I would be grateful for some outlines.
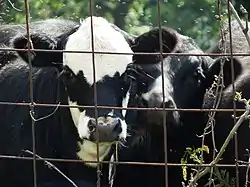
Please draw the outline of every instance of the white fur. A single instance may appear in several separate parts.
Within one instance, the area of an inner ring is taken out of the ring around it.
[[[93,17],[94,50],[96,52],[109,52],[128,53],[132,53],[132,51],[122,34],[112,28],[108,21],[100,17]],[[132,62],[132,55],[99,54],[95,54],[96,82],[101,81],[105,75],[113,76],[118,71],[121,75],[125,70],[127,65]],[[89,84],[94,84],[93,75],[93,70],[92,53],[64,53],[63,60],[64,65],[68,65],[76,75],[81,69]],[[66,45],[65,50],[76,51],[92,51],[91,36],[91,21],[89,16],[88,18],[82,21],[79,29],[74,34],[70,35]],[[78,130],[79,136],[82,138],[89,138],[90,134],[87,124],[90,119],[87,115],[85,111],[81,112],[76,108],[70,108],[71,113],[74,123]],[[97,144],[86,140],[81,144],[79,143],[80,150],[77,154],[80,159],[88,161],[97,161]],[[99,160],[102,161],[107,155],[111,147],[111,143],[99,143]],[[122,131],[119,137],[125,139],[127,135],[127,126],[125,121],[121,120]],[[129,94],[128,93],[123,103],[123,107],[127,107]],[[96,167],[97,163],[85,163],[92,167]],[[69,105],[76,105],[76,103],[69,100]]]
[[[93,21],[94,49],[95,52],[109,52],[128,53],[132,53],[132,51],[122,34],[112,28],[108,21],[103,18],[99,17],[93,17]],[[127,64],[132,62],[132,55],[99,54],[95,54],[95,59],[96,81],[100,81],[105,75],[113,76],[116,71],[122,73],[125,71]],[[94,84],[93,75],[93,70],[92,53],[64,53],[63,59],[64,65],[68,65],[73,71],[75,73],[79,72],[79,70],[82,70],[87,80],[90,84]],[[92,52],[91,27],[90,17],[89,17],[82,22],[80,28],[76,32],[69,36],[69,38],[65,48],[65,50],[84,51]]]
[[[78,108],[74,107],[75,108],[71,107],[69,108],[70,110],[73,121],[75,125],[78,125],[81,112],[80,112]],[[76,102],[71,102],[69,98],[68,100],[69,106],[76,106],[77,105]]]
[[[80,113],[79,121],[77,126],[78,128],[78,133],[80,136],[80,138],[85,138],[89,139],[90,135],[90,130],[89,132],[88,124],[90,119],[87,115],[86,117],[86,112],[84,109],[84,111]]]
[[[167,95],[172,95],[173,91],[173,89],[170,85],[172,84],[170,82],[171,78],[170,78],[172,75],[165,73],[164,74],[164,87],[163,87],[162,86],[162,76],[157,77],[152,85],[150,86],[149,91],[141,95],[146,101],[150,101],[153,97],[154,98],[158,97],[158,101],[166,102],[164,101],[169,98],[166,98]],[[164,64],[165,62],[164,68],[164,72],[169,72],[168,69],[169,68],[168,63],[168,58],[164,59]],[[164,88],[165,98],[163,95],[162,87]],[[156,107],[154,106],[148,106],[151,107]],[[149,103],[150,105],[150,102]]]
[[[109,175],[108,176],[110,187],[113,187],[113,183],[114,179],[113,170],[114,164],[113,163],[109,163]],[[114,162],[115,161],[114,156],[114,154],[113,154],[110,159],[110,162]]]
[[[125,97],[126,98],[123,98],[122,102],[122,106],[123,108],[127,108],[128,106],[128,104],[130,96],[130,89],[129,89]],[[124,109],[123,111],[122,109],[122,114],[125,118],[127,112],[128,111]]]
[[[154,97],[158,97],[159,101],[162,101],[163,103],[164,97],[163,99],[162,88],[162,78],[160,75],[154,82],[150,89],[149,90],[149,91],[143,94],[142,95],[143,98],[147,101],[148,101],[152,98]]]
[[[77,154],[79,158],[85,161],[93,161],[97,162],[97,144],[87,140],[84,140],[83,144],[79,143],[78,144],[80,148],[80,150]],[[110,150],[111,146],[111,144],[109,143],[99,143],[99,161],[103,161],[105,157],[106,157]],[[88,162],[85,164],[91,167],[97,167],[97,163],[94,163]]]
[[[89,117],[85,115],[86,111],[81,112],[76,108],[70,108],[71,114],[73,121],[77,128],[80,138],[89,138],[90,134],[88,127],[88,122],[90,119]],[[79,143],[78,144],[80,148],[80,150],[77,154],[80,159],[87,161],[97,161],[97,144],[93,142],[87,141],[89,140],[84,140],[83,144]],[[102,161],[106,157],[110,150],[112,143],[99,143],[99,160]],[[127,135],[127,125],[125,121],[120,119],[122,131],[119,136],[119,138],[121,138],[125,139]],[[85,164],[91,167],[97,167],[97,163],[92,163],[88,162]],[[73,106],[76,105],[76,102],[71,102],[69,99],[69,105]]]
[[[127,135],[127,125],[125,121],[120,119],[122,131],[119,136],[119,138],[124,139],[126,139]]]
[[[76,108],[70,108],[72,118],[74,123],[77,127],[80,138],[87,138],[87,140],[90,136],[90,133],[88,127],[88,123],[90,119],[90,117],[86,116],[86,111],[81,112]],[[120,120],[121,124],[122,131],[119,136],[119,138],[121,138],[125,139],[127,135],[127,125],[125,121],[124,120]],[[74,106],[76,106],[76,102],[71,102],[69,99],[69,105]],[[113,114],[113,109],[110,113],[110,116],[112,112]],[[126,105],[125,107],[127,107]]]
[[[73,121],[77,128],[80,138],[89,138],[90,134],[89,135],[89,130],[87,126],[89,118],[89,117],[85,115],[86,111],[81,112],[76,108],[70,108],[71,114]],[[82,145],[79,141],[78,143],[80,150],[77,154],[79,158],[85,161],[97,161],[97,144],[93,142],[87,141],[89,140],[84,140],[83,144]],[[99,160],[102,161],[107,155],[111,147],[111,143],[99,143]],[[97,163],[92,163],[88,162],[85,164],[91,167],[97,167]],[[76,103],[69,100],[69,105],[74,106],[72,105],[76,105]],[[125,131],[127,130],[125,127]]]

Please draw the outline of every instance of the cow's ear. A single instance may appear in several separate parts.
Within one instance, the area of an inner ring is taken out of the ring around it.
[[[211,86],[213,83],[215,79],[215,76],[218,76],[220,72],[221,68],[221,62],[224,61],[223,70],[223,76],[224,86],[226,87],[232,84],[232,73],[231,62],[231,58],[218,58],[214,60],[214,61],[210,66],[206,74],[206,86],[207,88]],[[236,58],[232,58],[234,74],[235,80],[241,73],[243,68],[240,60]]]
[[[29,62],[28,58],[28,54],[30,54],[30,60],[32,65],[36,67],[52,66],[56,66],[62,62],[62,53],[54,52],[35,51],[31,51],[30,53],[27,51],[16,51],[19,55],[24,61],[28,63]],[[36,49],[53,50],[57,49],[57,41],[51,38],[46,35],[37,33],[34,33],[30,35],[31,43],[31,48]],[[28,49],[28,41],[27,36],[23,35],[19,35],[12,40],[12,44],[13,48],[18,49]]]
[[[159,28],[155,28],[137,37],[134,41],[134,46],[133,44],[132,49],[134,52],[138,52],[153,53],[160,52],[160,45],[162,45],[162,52],[164,53],[168,53],[173,52],[178,42],[177,32],[175,30],[168,28],[163,28],[160,30]],[[143,55],[134,55],[134,59],[135,63],[141,64],[150,63],[159,63],[159,59],[158,57],[157,59],[155,55],[145,55],[141,54]],[[160,39],[160,33],[162,37]]]

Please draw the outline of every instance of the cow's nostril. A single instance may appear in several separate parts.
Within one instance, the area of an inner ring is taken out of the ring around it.
[[[92,120],[91,119],[88,123],[88,127],[90,132],[94,132],[96,130],[96,126],[94,121]]]

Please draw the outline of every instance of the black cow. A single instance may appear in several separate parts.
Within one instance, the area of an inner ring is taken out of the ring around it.
[[[31,23],[29,27],[30,27],[30,31],[34,33],[41,33],[41,31],[45,34],[49,36],[54,38],[59,36],[75,27],[79,27],[79,22],[73,21],[74,20],[58,19],[48,19],[46,20],[36,21]],[[10,46],[10,42],[9,38],[13,37],[19,34],[25,35],[27,31],[26,30],[26,24],[2,24],[0,30],[0,43],[3,43]],[[47,26],[50,25],[50,27]]]
[[[240,53],[238,52],[244,53],[248,53],[249,51],[249,49],[247,41],[245,36],[237,20],[232,20],[231,23],[232,48],[232,52],[235,53]],[[220,36],[218,36],[218,41],[209,51],[209,52],[216,53],[222,53],[227,52],[225,53],[230,53],[230,42],[229,27],[227,22],[223,27],[222,30],[223,38]],[[241,22],[244,28],[246,24],[245,21],[241,21]],[[250,32],[250,31],[248,31],[248,36]],[[250,22],[248,22],[248,26],[250,23]],[[224,45],[223,43],[224,41]]]
[[[237,146],[238,150],[235,155],[235,143],[234,139],[232,139],[225,152],[220,163],[231,164],[235,164],[235,156],[237,154],[240,161],[248,162],[249,157],[247,149],[249,150],[250,145],[250,141],[248,137],[250,132],[249,126],[249,122],[247,119],[240,127],[237,132]],[[242,98],[250,99],[250,94],[249,90],[250,82],[249,72],[250,68],[250,56],[237,56],[233,59],[238,59],[234,66],[235,81],[234,84],[236,92],[242,92]],[[234,125],[233,112],[217,112],[217,114],[215,117],[215,146],[219,150]],[[232,49],[233,53],[249,53],[250,47],[242,30],[239,25],[238,20],[232,20],[231,24],[232,42]],[[231,83],[232,79],[231,69],[226,71],[224,66],[224,73],[225,71],[224,79],[226,80],[225,89],[223,90],[222,97],[219,107],[223,109],[226,108],[233,109],[234,105],[233,103],[235,95],[233,91],[233,87]],[[230,46],[229,25],[227,22],[223,31],[224,41],[224,45],[221,39],[214,47],[212,52],[219,53],[230,53]],[[203,105],[203,108],[212,108],[215,99],[212,97],[210,92],[205,94]],[[241,167],[239,170],[239,186],[244,186],[247,174],[246,173],[246,168]],[[232,168],[220,168],[228,171],[230,175],[231,179],[236,187],[236,171],[235,167]],[[204,142],[212,149],[213,145],[211,139],[211,133]],[[241,109],[245,109],[245,104],[236,101],[236,108]],[[236,112],[236,117],[240,116],[243,112]],[[206,114],[205,119],[206,122],[208,118]],[[245,26],[245,22],[242,21],[243,26]]]
[[[224,89],[220,108],[231,108],[234,96],[232,92],[231,75],[231,60],[226,58],[219,58],[213,59],[207,56],[164,56],[164,72],[161,71],[159,56],[153,57],[138,55],[134,55],[133,59],[135,64],[140,64],[140,68],[154,79],[147,79],[147,85],[138,90],[142,91],[141,96],[148,107],[162,107],[163,103],[162,84],[161,74],[164,78],[165,104],[166,108],[182,108],[186,109],[205,108],[211,108],[213,98],[209,99],[206,91],[211,87],[215,79],[215,75],[219,75],[221,60],[225,61],[224,68]],[[169,163],[180,163],[185,151],[186,147],[201,147],[201,139],[196,136],[202,134],[207,120],[207,113],[195,112],[186,112],[175,111],[166,113],[167,123],[163,125],[167,126],[168,143],[167,157]],[[144,136],[144,142],[141,146],[122,150],[120,154],[120,160],[131,161],[160,162],[164,162],[164,143],[162,123],[163,112],[140,112],[139,124],[143,127],[146,125],[149,130],[146,133],[144,128],[140,131]],[[113,186],[164,186],[164,168],[157,166],[121,166],[117,168],[117,175]],[[191,53],[199,54],[204,52],[196,45],[192,38],[180,34],[173,30],[167,29],[162,29],[162,36],[163,52],[167,52],[170,48],[175,53]],[[159,52],[159,29],[155,29],[135,38],[135,43],[132,48],[134,52]],[[236,87],[237,91],[243,91],[243,96],[249,98],[249,92],[247,92],[248,76],[247,72],[249,71],[247,58],[233,58],[234,72],[236,79]],[[216,147],[218,151],[233,125],[232,113],[216,115],[216,124],[215,131]],[[244,153],[246,148],[248,148],[250,143],[246,137],[249,132],[248,125],[243,125],[239,132],[239,159],[246,160]],[[170,187],[182,186],[181,182],[183,181],[181,168],[170,166],[168,169],[168,183]],[[224,154],[222,163],[234,163],[234,153],[231,144]],[[210,154],[206,159],[206,163],[210,162],[212,158],[212,149],[213,149],[211,137],[207,136],[205,143],[210,149]],[[240,173],[240,186],[243,186],[245,173]],[[199,182],[199,186],[204,186],[208,178],[203,178],[206,179]],[[240,44],[239,49],[247,47],[246,45]],[[230,175],[234,176],[235,172],[231,168]],[[173,41],[177,41],[177,45],[173,45]],[[126,178],[122,177],[126,172]],[[238,107],[245,107],[239,104]],[[133,174],[128,176],[128,172]]]
[[[125,119],[126,112],[120,110],[98,109],[98,124],[96,124],[94,108],[74,108],[40,107],[36,106],[34,114],[30,113],[30,106],[0,105],[1,116],[0,121],[0,154],[8,155],[31,156],[26,150],[32,151],[32,136],[31,115],[37,120],[35,124],[36,152],[40,157],[66,159],[78,159],[84,161],[97,161],[97,128],[99,132],[99,160],[108,159],[113,143],[125,141],[128,134]],[[92,53],[64,53],[40,52],[31,52],[33,92],[34,103],[81,105],[94,105],[93,86]],[[34,49],[64,50],[91,51],[91,40],[90,17],[78,23],[67,20],[49,20],[35,23],[31,23],[31,39]],[[96,97],[98,106],[107,106],[126,107],[128,102],[131,79],[124,73],[128,64],[132,62],[132,55],[115,55],[95,54],[96,82],[97,93]],[[29,69],[27,52],[1,52],[1,62],[2,66],[0,70],[0,102],[30,102],[29,85]],[[116,27],[100,17],[93,17],[94,51],[103,51],[133,53],[127,42],[128,38]],[[12,160],[0,159],[0,183],[2,187],[33,186],[33,176],[32,161],[24,160]],[[68,163],[52,162],[72,180],[80,181],[79,185],[89,181],[96,183],[96,163]],[[27,36],[23,26],[12,26],[1,29],[1,44],[18,49],[27,49]],[[61,184],[66,185],[65,178],[39,160],[37,164],[37,178],[38,184],[45,184],[57,186]],[[106,179],[106,166],[102,165],[102,177]],[[9,30],[6,36],[2,34]]]
[[[70,32],[74,32],[73,28],[77,29],[79,27],[79,23],[71,20],[59,19],[46,19],[48,20],[38,21],[32,22],[29,27],[30,27],[30,32],[35,34],[39,33],[38,34],[46,36],[52,39],[56,39],[63,35],[65,33]],[[5,25],[1,25],[0,32],[0,48],[10,48],[11,44],[11,40],[9,40],[17,35],[21,35],[25,36],[27,32],[25,24],[7,24]],[[0,51],[0,67],[12,60],[11,57],[16,54],[15,52],[11,51],[3,50],[5,51]],[[59,61],[62,61],[62,54],[56,53],[59,54],[57,57]],[[45,60],[44,57],[43,55],[43,60]],[[42,54],[44,53],[39,53]]]

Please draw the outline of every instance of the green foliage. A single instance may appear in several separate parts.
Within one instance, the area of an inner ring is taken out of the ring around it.
[[[188,180],[188,174],[190,174],[190,178],[192,178],[196,173],[201,171],[200,169],[196,170],[195,169],[191,169],[193,172],[188,173],[186,164],[188,163],[188,160],[195,164],[200,165],[200,166],[205,163],[204,162],[203,153],[209,154],[209,147],[205,145],[202,146],[202,147],[195,149],[193,149],[189,147],[187,147],[185,152],[184,155],[181,160],[181,164],[183,164],[182,169],[183,176],[183,180],[186,181]],[[217,167],[215,167],[209,172],[212,173],[211,178],[213,180],[209,180],[205,186],[206,187],[208,186],[223,187],[225,186],[228,187],[236,186],[234,185],[235,181],[235,178],[230,178],[229,173],[225,170],[220,169]]]
[[[248,99],[242,98],[242,92],[236,92],[235,95],[234,100],[239,102],[243,102],[249,104],[250,104],[250,99],[246,100]]]
[[[199,46],[203,49],[208,49],[213,44],[213,40],[218,34],[219,29],[218,18],[218,4],[217,0],[162,0],[160,4],[160,16],[162,25],[176,29],[181,33],[189,36],[195,39]],[[151,2],[150,0],[110,0],[106,1],[102,0],[93,0],[93,11],[94,15],[104,17],[132,34],[140,34],[158,25],[158,9],[157,0]],[[31,21],[49,18],[54,18],[58,17],[76,20],[90,16],[90,4],[88,0],[84,1],[80,0],[72,0],[68,1],[64,0],[29,0]],[[25,23],[25,7],[24,0],[3,0],[0,4],[0,17],[2,22],[7,23]],[[225,4],[222,4],[222,19],[226,19],[226,8]]]
[[[213,180],[208,181],[208,183],[204,186],[207,187],[211,186],[220,187],[231,187],[235,186],[235,178],[230,178],[229,173],[225,170],[219,170],[218,167],[214,167],[213,177],[212,175]]]
[[[237,101],[241,100],[242,98],[242,92],[236,92],[235,95],[234,100]]]
[[[201,148],[193,149],[189,147],[187,147],[183,157],[181,159],[181,164],[187,164],[189,159],[190,160],[194,163],[200,165],[204,163],[203,156],[203,152],[207,153],[208,154],[209,154],[209,150],[208,146],[204,145]],[[187,167],[186,165],[182,165],[183,178],[185,182],[186,180],[187,182]],[[190,174],[193,175],[193,173]]]
[[[195,39],[198,45],[204,50],[209,49],[218,35],[220,29],[218,19],[221,18],[224,22],[227,18],[227,11],[225,3],[227,1],[220,1],[222,2],[220,15],[218,15],[218,0],[161,0],[160,5],[160,14],[158,14],[158,10],[157,0],[153,3],[149,0],[93,0],[93,14],[96,16],[102,16],[109,20],[128,32],[137,35],[145,32],[151,28],[156,27],[159,23],[158,15],[160,16],[160,23],[164,26],[173,28],[177,30],[182,34],[187,35]],[[89,0],[84,1],[80,0],[29,0],[31,21],[39,20],[49,18],[55,18],[59,17],[68,19],[77,20],[84,18],[90,15],[90,4]],[[25,23],[25,0],[2,0],[0,3],[0,23]],[[204,162],[201,152],[209,153],[209,147],[205,146],[196,149],[186,148],[185,154],[181,160],[181,164],[187,164],[188,160],[200,165]],[[214,174],[219,181],[226,181],[227,185],[229,182],[229,175],[225,173],[227,172],[215,170]],[[243,4],[246,9],[250,12],[250,0],[236,0],[232,2],[236,5],[237,11],[240,4]],[[187,179],[187,166],[182,166],[183,176],[185,182]],[[236,101],[243,101],[241,93],[237,92],[235,98]],[[218,186],[223,185],[220,182]],[[191,177],[194,173],[190,173]],[[249,104],[250,100],[247,101]]]

